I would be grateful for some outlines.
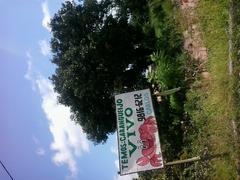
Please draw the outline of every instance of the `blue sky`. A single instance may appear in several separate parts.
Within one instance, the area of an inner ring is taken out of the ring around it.
[[[117,158],[116,139],[115,135],[110,136],[106,144],[95,146],[87,140],[85,135],[80,126],[73,123],[69,120],[70,113],[68,108],[57,103],[57,94],[53,91],[53,87],[48,78],[54,71],[54,66],[50,63],[51,55],[49,44],[51,36],[51,30],[48,24],[51,17],[60,7],[63,0],[11,0],[13,1],[0,0],[0,80],[1,84],[0,97],[0,159],[5,165],[16,180],[63,180],[67,179],[86,180],[93,180],[97,179],[106,180],[126,180],[131,179],[131,176],[125,176],[120,178],[117,174]],[[0,166],[0,180],[6,180],[10,179],[5,172]]]

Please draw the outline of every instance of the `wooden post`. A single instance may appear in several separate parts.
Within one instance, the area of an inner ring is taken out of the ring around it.
[[[154,95],[159,96],[165,96],[170,95],[176,92],[180,91],[181,88],[179,87],[177,88],[175,88],[161,92],[158,92],[154,93]]]
[[[174,165],[186,163],[193,162],[201,160],[201,157],[199,156],[198,156],[191,158],[187,159],[174,161],[172,162],[168,162],[163,165],[168,166]]]

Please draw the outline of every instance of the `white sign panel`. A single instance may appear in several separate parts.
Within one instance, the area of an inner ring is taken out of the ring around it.
[[[157,125],[152,103],[151,94],[149,88],[144,90],[137,91],[116,95],[115,97],[116,111],[117,117],[118,139],[120,174],[123,175],[136,172],[155,169],[159,168],[163,168],[163,161],[161,151],[159,138]]]

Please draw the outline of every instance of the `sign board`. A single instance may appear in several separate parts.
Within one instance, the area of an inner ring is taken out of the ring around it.
[[[146,89],[144,90],[137,91],[116,95],[115,97],[116,111],[117,117],[118,139],[119,161],[120,174],[123,175],[136,172],[155,169],[159,168],[163,168],[163,161],[161,151],[159,138],[157,125],[151,97],[150,89]]]

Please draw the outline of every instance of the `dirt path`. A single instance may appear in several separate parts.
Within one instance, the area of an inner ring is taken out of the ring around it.
[[[208,48],[204,47],[201,34],[197,17],[195,14],[195,10],[198,2],[198,0],[177,0],[177,2],[180,7],[182,17],[185,23],[184,28],[183,37],[184,35],[184,49],[189,53],[193,60],[197,61],[197,64],[199,64],[199,70],[204,80],[205,79],[209,79],[210,77],[205,67],[205,65],[207,61],[208,55],[207,49]]]

